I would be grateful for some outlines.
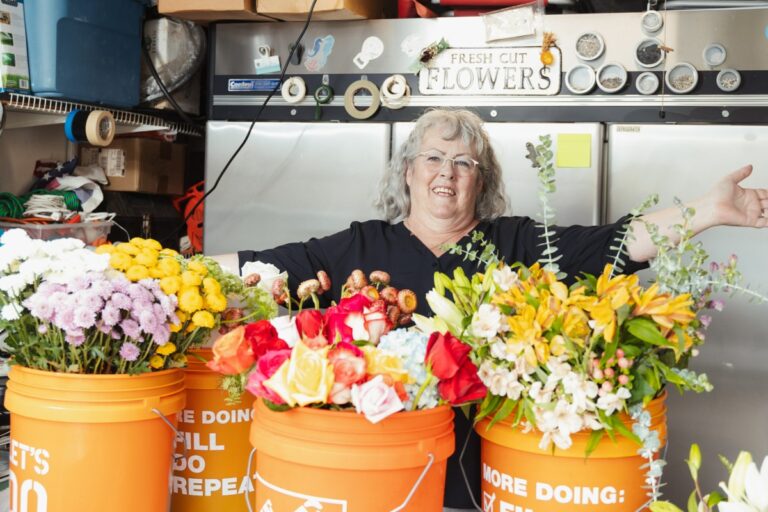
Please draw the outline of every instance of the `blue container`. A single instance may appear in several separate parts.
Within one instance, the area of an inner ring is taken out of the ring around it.
[[[140,68],[142,27],[145,5],[142,0],[25,0],[25,17],[31,87],[35,95],[68,99],[124,107],[133,107],[140,102]]]

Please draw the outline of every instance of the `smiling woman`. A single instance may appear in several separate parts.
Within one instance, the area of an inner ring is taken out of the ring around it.
[[[507,207],[506,195],[501,184],[501,170],[480,118],[470,111],[437,109],[426,112],[417,121],[408,139],[395,154],[381,183],[381,192],[377,204],[386,219],[352,223],[348,229],[332,235],[261,251],[242,251],[238,254],[239,266],[250,261],[269,262],[288,274],[288,282],[295,297],[297,285],[325,270],[333,283],[342,283],[356,268],[368,272],[382,268],[391,275],[391,287],[412,289],[420,299],[434,286],[433,276],[436,271],[451,274],[460,267],[468,275],[474,274],[480,266],[461,255],[444,252],[443,245],[447,243],[471,244],[474,230],[496,246],[498,256],[507,263],[520,262],[528,266],[540,259],[542,250],[537,223],[530,218],[503,216]],[[723,178],[708,195],[693,203],[700,214],[692,227],[695,232],[716,224],[746,225],[763,228],[768,220],[759,216],[762,208],[768,208],[768,191],[744,189],[737,185],[752,172],[749,166]],[[584,271],[597,276],[614,257],[613,242],[626,217],[614,224],[599,226],[551,227],[563,257],[558,262],[561,270],[572,278]],[[461,447],[470,435],[463,464],[476,497],[480,490],[479,438],[471,431],[472,420],[458,412],[455,416],[456,447]],[[458,448],[447,464],[445,506],[453,508],[474,508],[460,469]],[[647,266],[644,262],[655,255],[655,248],[641,222],[634,221],[635,238],[628,246],[630,258],[623,270],[629,274]],[[643,219],[658,225],[661,233],[676,241],[672,226],[681,222],[680,211],[676,208],[645,215]],[[334,286],[321,296],[327,303],[340,300],[340,286]],[[426,301],[419,299],[416,313],[432,316]]]

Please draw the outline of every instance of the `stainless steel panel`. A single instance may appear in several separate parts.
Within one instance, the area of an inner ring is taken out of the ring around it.
[[[373,206],[379,182],[389,158],[390,125],[383,124],[256,123],[247,143],[224,176],[217,188],[206,201],[204,247],[207,254],[229,253],[241,249],[263,249],[289,242],[302,241],[314,236],[324,236],[348,227],[351,221],[378,218]],[[206,187],[210,188],[228,160],[245,137],[249,123],[208,122],[206,145]]]
[[[310,24],[303,40],[306,47],[311,49],[314,39],[331,34],[335,39],[335,45],[326,65],[318,74],[354,73],[407,73],[415,59],[402,51],[401,46],[406,37],[414,38],[423,47],[444,37],[455,48],[528,46],[540,44],[541,36],[510,39],[486,43],[483,17],[457,17],[457,18],[377,20],[354,22],[315,22]],[[698,69],[707,69],[701,53],[709,43],[718,42],[727,49],[727,58],[723,66],[743,70],[768,69],[768,52],[758,50],[765,47],[765,28],[768,23],[768,8],[744,10],[663,11],[664,26],[655,36],[674,50],[665,61],[666,68],[680,61],[692,62]],[[630,71],[645,71],[634,59],[635,45],[647,36],[641,29],[641,12],[620,13],[547,15],[544,20],[544,30],[554,32],[562,55],[564,72],[581,62],[575,55],[575,42],[584,31],[597,31],[606,43],[603,55],[589,64],[596,69],[606,62],[619,62]],[[283,59],[287,58],[289,44],[296,40],[303,23],[236,23],[218,25],[216,29],[215,75],[250,75],[255,74],[253,60],[259,58],[258,47],[268,45]],[[378,36],[384,43],[384,53],[361,71],[351,61],[361,49],[363,41],[370,36]],[[311,74],[302,64],[288,66],[288,74]]]
[[[599,124],[511,123],[484,123],[502,169],[504,184],[512,206],[508,214],[529,216],[540,220],[540,208],[537,195],[538,179],[536,172],[527,158],[526,142],[538,143],[540,135],[551,134],[554,144],[553,149],[557,151],[557,134],[589,134],[591,138],[590,168],[557,168],[557,190],[552,200],[559,223],[563,225],[593,225],[598,222],[600,215],[602,152],[603,127]],[[393,153],[407,138],[413,128],[413,123],[394,123],[393,128]]]
[[[700,356],[693,361],[693,367],[698,371],[707,373],[715,388],[712,393],[700,395],[690,393],[682,396],[671,389],[669,403],[669,421],[670,441],[665,476],[669,484],[664,493],[678,503],[685,503],[692,488],[685,461],[690,444],[695,441],[702,447],[705,463],[702,473],[703,489],[713,489],[727,474],[715,456],[720,453],[733,461],[740,450],[749,450],[760,459],[768,452],[768,366],[768,304],[752,303],[742,296],[726,298],[726,310],[713,313],[713,320]],[[614,125],[608,127],[607,220],[614,220],[654,191],[662,194],[662,206],[670,206],[674,197],[692,199],[704,193],[721,176],[748,163],[755,165],[754,174],[743,183],[751,187],[768,187],[768,126],[686,126]],[[698,236],[715,261],[724,261],[732,253],[738,254],[740,267],[751,288],[768,294],[768,275],[765,271],[765,256],[768,252],[768,232],[719,226]]]

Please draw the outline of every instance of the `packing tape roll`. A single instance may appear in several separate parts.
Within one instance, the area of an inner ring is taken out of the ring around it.
[[[95,146],[108,146],[113,140],[116,130],[116,123],[114,117],[110,112],[102,110],[94,110],[88,115],[85,127],[85,131],[88,142]]]
[[[381,104],[381,100],[379,90],[373,82],[366,80],[358,80],[349,85],[345,92],[344,99],[344,104],[346,112],[353,118],[363,120],[372,117],[376,112]],[[366,90],[372,95],[372,101],[370,106],[363,110],[358,110],[354,104],[354,95],[361,90]]]
[[[294,76],[284,82],[281,88],[281,95],[285,101],[292,104],[301,102],[306,97],[306,85],[302,77]]]
[[[74,143],[87,142],[86,127],[86,123],[89,116],[89,112],[75,109],[68,113],[65,121],[64,130],[66,138]]]
[[[391,109],[399,109],[404,107],[407,103],[410,96],[410,88],[404,75],[395,74],[385,79],[381,87],[381,101],[384,106]]]

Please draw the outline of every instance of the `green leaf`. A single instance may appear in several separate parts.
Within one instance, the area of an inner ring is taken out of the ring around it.
[[[489,429],[496,423],[504,419],[511,414],[514,409],[518,404],[519,400],[513,400],[505,398],[503,405],[499,408],[493,418],[489,423],[488,427]]]
[[[597,447],[605,434],[605,430],[594,430],[590,435],[586,449],[585,458],[590,456],[594,451]]]
[[[699,446],[695,443],[691,445],[691,446],[687,463],[693,480],[697,482],[698,476],[698,472],[701,466],[701,454]]]
[[[684,512],[679,508],[670,502],[664,501],[656,501],[651,504],[650,507],[651,512]]]
[[[488,393],[479,407],[479,411],[474,420],[475,424],[484,418],[498,409],[504,399],[504,397],[499,396]]]
[[[725,500],[725,496],[718,491],[714,491],[704,498],[706,503],[710,508]]]
[[[696,491],[694,489],[689,496],[687,503],[687,511],[690,512],[698,512],[698,508]]]
[[[625,437],[635,442],[639,445],[643,444],[639,437],[635,434],[619,419],[617,415],[613,415],[611,418],[615,430]]]
[[[654,322],[645,318],[635,318],[626,322],[627,329],[631,334],[644,342],[659,346],[666,347],[672,346],[668,340],[663,336],[662,336]]]

